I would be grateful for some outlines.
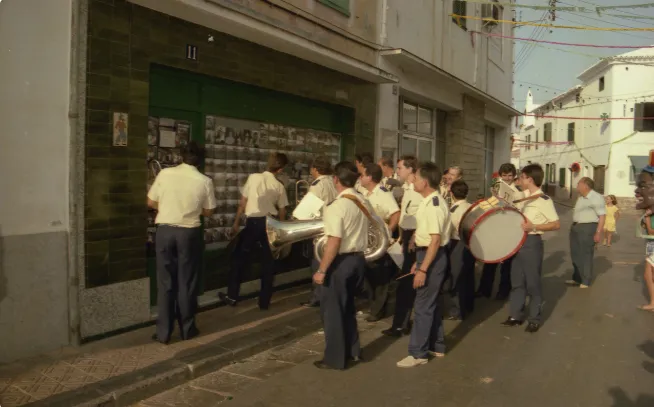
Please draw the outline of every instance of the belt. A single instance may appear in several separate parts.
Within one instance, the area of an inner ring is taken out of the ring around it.
[[[572,225],[574,226],[580,224],[598,224],[598,222],[584,222],[586,223],[578,222],[573,222]]]

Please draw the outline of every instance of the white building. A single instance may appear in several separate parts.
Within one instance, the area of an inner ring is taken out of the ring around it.
[[[654,117],[654,78],[651,65],[654,60],[654,49],[642,49],[602,60],[589,68],[579,75],[580,84],[535,108],[526,107],[526,111],[536,114],[535,118],[528,117],[519,134],[521,149],[520,154],[521,166],[530,163],[540,163],[547,172],[547,191],[561,199],[574,197],[576,184],[581,177],[586,176],[594,179],[598,191],[604,194],[611,194],[630,203],[633,198],[636,176],[647,163],[649,150],[654,148],[654,120],[643,120],[642,117]],[[528,94],[527,104],[534,102]],[[580,171],[571,171],[574,166]]]
[[[380,42],[385,48],[380,53],[380,69],[390,72],[399,78],[399,84],[380,84],[376,155],[384,154],[396,158],[403,154],[415,154],[420,159],[433,160],[441,167],[456,165],[462,167],[472,198],[486,193],[493,173],[503,163],[509,161],[512,117],[520,113],[511,107],[512,91],[513,44],[510,40],[487,36],[475,32],[511,35],[512,26],[464,19],[454,20],[450,14],[509,19],[511,11],[502,7],[454,1],[427,0],[417,2],[401,0],[383,0]]]

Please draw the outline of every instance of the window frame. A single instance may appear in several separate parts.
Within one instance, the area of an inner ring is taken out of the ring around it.
[[[654,132],[654,120],[643,120],[642,117],[651,117],[646,113],[647,107],[646,105],[650,105],[650,109],[654,110],[654,102],[641,102],[634,104],[634,131],[643,132]]]
[[[467,2],[463,0],[452,0],[452,14],[455,14],[463,16],[467,16]],[[454,22],[457,26],[467,32],[467,19],[463,18],[458,19],[452,16],[452,22]],[[461,13],[461,7],[464,8]],[[457,12],[457,7],[459,9]]]
[[[352,16],[351,15],[350,10],[350,0],[318,0],[318,3],[325,5],[327,7],[331,8],[348,17]]]
[[[603,76],[599,78],[598,82],[598,86],[599,92],[600,92],[604,91],[605,87],[605,76]]]
[[[575,137],[576,127],[575,122],[569,122],[567,126],[567,141],[570,142],[574,143],[575,141]]]
[[[535,138],[535,149],[538,150],[539,148],[539,129],[536,129]]]
[[[416,140],[416,149],[419,147],[419,141],[430,142],[431,144],[430,160],[434,161],[436,153],[436,147],[438,140],[435,133],[437,125],[435,122],[436,114],[437,109],[422,105],[407,99],[400,97],[399,102],[399,110],[398,125],[399,131],[398,146],[399,156],[407,154],[402,148],[402,142],[404,137]],[[415,120],[416,131],[408,130],[404,130],[404,105],[407,104],[416,108],[416,122]],[[431,123],[430,134],[418,132],[419,126],[419,119],[420,109],[429,110]],[[419,156],[416,150],[416,158]]]
[[[548,122],[544,124],[544,137],[543,141],[546,142],[551,142],[552,140],[552,122]]]

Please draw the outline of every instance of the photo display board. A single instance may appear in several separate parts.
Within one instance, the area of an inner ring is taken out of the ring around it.
[[[209,249],[225,247],[231,238],[231,231],[241,196],[241,189],[245,184],[249,175],[266,171],[269,154],[276,152],[286,153],[290,162],[284,172],[278,178],[285,185],[290,206],[294,207],[296,202],[295,187],[298,180],[310,180],[309,167],[314,158],[319,155],[325,155],[331,158],[333,165],[338,162],[340,155],[341,135],[337,133],[222,117],[207,115],[205,119],[205,158],[204,173],[213,179],[217,203],[217,209],[212,218],[205,219],[205,242]],[[245,222],[241,221],[241,229]]]

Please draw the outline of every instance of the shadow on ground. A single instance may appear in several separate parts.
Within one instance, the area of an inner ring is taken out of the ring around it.
[[[641,394],[634,400],[631,399],[622,388],[618,387],[612,387],[609,391],[609,393],[613,399],[612,407],[650,407],[654,406],[654,395]]]

